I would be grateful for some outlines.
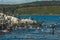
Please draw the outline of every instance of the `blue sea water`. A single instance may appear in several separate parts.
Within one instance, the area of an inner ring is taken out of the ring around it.
[[[60,16],[16,16],[20,19],[25,18],[32,18],[30,19],[34,18],[33,19],[38,21],[39,22],[43,21],[48,22],[60,22]]]
[[[50,26],[47,24],[52,23],[57,23],[56,28],[57,28],[54,33],[54,35],[50,32],[52,31],[51,28],[48,28],[44,26],[43,28],[39,29],[20,29],[14,30],[10,33],[6,33],[0,34],[0,40],[60,40],[60,16],[18,16],[16,17],[20,19],[25,18],[30,18],[36,20],[38,22],[46,22],[48,27]]]

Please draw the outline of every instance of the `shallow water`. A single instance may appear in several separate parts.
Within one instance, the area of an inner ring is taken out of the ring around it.
[[[28,31],[29,29],[28,30],[20,31],[17,30],[17,31],[15,30],[15,32],[12,32],[9,34],[0,35],[1,37],[0,40],[2,39],[2,40],[59,40],[60,39],[60,34],[59,33],[55,33],[54,35],[53,34],[52,35],[50,31],[30,30],[30,31]],[[22,30],[22,29],[19,29]],[[18,31],[18,32],[17,32]],[[50,32],[50,33],[49,33]]]
[[[42,21],[46,23],[44,24],[48,26],[47,27],[45,26],[44,26],[40,29],[30,29],[32,28],[26,29],[20,29],[14,30],[10,33],[5,33],[1,34],[0,32],[0,40],[60,40],[60,16],[20,16],[16,16],[21,19],[24,18],[29,18],[30,17],[32,20],[32,18],[37,21],[39,22],[43,22]],[[52,23],[56,23],[58,24],[54,27],[57,29],[54,30],[54,34],[52,34],[52,31],[49,25]]]

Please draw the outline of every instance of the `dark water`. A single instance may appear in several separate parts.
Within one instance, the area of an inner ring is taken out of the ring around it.
[[[44,28],[38,29],[39,28],[35,29],[30,29],[32,28],[26,29],[18,29],[14,30],[10,33],[8,33],[0,34],[0,40],[60,40],[60,16],[17,16],[17,17],[21,19],[24,18],[29,18],[30,17],[30,18],[35,20],[39,22],[45,22],[47,26],[48,27],[44,26],[42,27]],[[57,23],[56,28],[56,30],[54,30],[54,35],[50,32],[52,32],[51,28],[49,28],[49,25],[52,23]]]

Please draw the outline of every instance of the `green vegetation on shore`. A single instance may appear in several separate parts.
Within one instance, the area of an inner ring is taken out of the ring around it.
[[[28,3],[26,4],[22,4],[10,5],[0,5],[0,12],[4,11],[4,13],[8,14],[12,14],[12,13],[16,15],[16,14],[23,15],[60,15],[60,6],[46,6],[48,5],[44,6],[46,5],[43,6],[39,4],[34,3],[36,4],[32,3]]]

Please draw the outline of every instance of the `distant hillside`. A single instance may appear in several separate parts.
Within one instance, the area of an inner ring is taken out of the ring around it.
[[[22,4],[9,5],[0,5],[0,12],[3,12],[7,14],[14,14],[27,15],[60,15],[60,2],[56,1],[57,2],[51,1],[50,2],[48,1],[43,2],[45,1],[36,1],[38,2],[34,2]]]
[[[39,1],[35,2],[27,3],[29,4],[35,4],[43,6],[59,6],[60,5],[60,1]]]

